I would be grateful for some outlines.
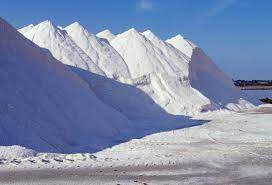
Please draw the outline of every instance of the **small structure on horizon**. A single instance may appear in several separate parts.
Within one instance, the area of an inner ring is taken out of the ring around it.
[[[272,80],[233,80],[235,86],[240,87],[241,90],[272,90]]]

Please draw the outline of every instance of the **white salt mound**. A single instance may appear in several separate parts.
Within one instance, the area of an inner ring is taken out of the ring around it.
[[[107,30],[102,31],[95,35],[100,38],[105,39],[109,42],[113,40],[116,36],[113,34],[112,34],[110,30],[106,29]]]
[[[66,27],[65,29],[69,35],[73,40],[94,62],[106,75],[107,77],[117,79],[120,77],[125,78],[129,78],[130,76],[127,65],[126,64],[123,59],[117,51],[108,43],[103,41],[90,32],[77,22],[74,23]],[[93,72],[95,71],[90,71]]]
[[[104,76],[135,87],[139,89],[152,99],[155,103],[168,113],[176,115],[194,115],[207,110],[212,110],[220,108],[237,109],[250,107],[254,105],[249,103],[252,99],[247,95],[233,85],[232,79],[217,67],[201,48],[189,40],[184,38],[180,35],[164,41],[162,40],[149,30],[142,33],[133,28],[115,36],[108,30],[103,31],[95,36],[77,22],[65,28],[66,32],[57,28],[45,22],[41,25],[47,25],[45,29],[39,29],[32,26],[23,29],[27,30],[23,34],[37,44],[50,50],[56,58],[62,62],[90,72]],[[102,101],[118,110],[126,110],[128,106],[134,110],[139,110],[140,104],[132,101],[123,101],[121,97],[129,97],[127,89],[119,86],[118,92],[115,97],[105,96],[105,92],[108,94],[115,91],[117,86],[113,83],[109,83],[104,80],[96,80],[97,77],[89,77],[86,79],[86,75],[82,75],[83,71],[76,70],[79,75],[87,81],[97,95]],[[52,30],[53,35],[58,33],[69,40],[69,42],[61,42],[54,37],[48,39],[48,30]],[[88,62],[78,59],[72,59],[68,61],[66,56],[74,56],[80,50],[82,56],[89,58]],[[134,92],[129,94],[134,97],[136,102],[141,101],[141,107],[151,107],[143,105],[151,101],[142,101],[143,96],[135,96]],[[240,98],[247,102],[247,106],[241,106],[239,103]],[[77,64],[85,63],[94,65],[95,68]],[[63,50],[63,48],[70,48],[71,42],[76,49],[71,49]],[[130,116],[134,112],[131,110],[127,110]],[[62,47],[52,47],[56,41],[56,46],[62,45]],[[118,101],[122,102],[118,106]],[[107,39],[109,42],[102,40]]]
[[[88,84],[75,74],[70,68],[58,61],[46,50],[41,48],[26,38],[6,22],[0,18],[0,85],[1,89],[0,98],[0,145],[8,146],[11,145],[20,145],[34,150],[40,152],[79,152],[92,150],[94,145],[100,146],[105,139],[112,140],[118,136],[121,130],[127,128],[130,122],[126,117],[119,112],[101,102],[93,92]],[[49,39],[54,37],[53,33],[59,38],[62,31],[58,30],[56,32],[50,32],[47,39],[54,46],[60,44]],[[77,50],[62,50],[61,49],[63,45],[59,46],[59,52],[68,52],[64,56],[72,56],[74,51],[76,56]],[[45,23],[41,27],[45,26],[44,29],[50,28],[56,30],[49,22]],[[31,29],[42,29],[35,26]]]
[[[39,23],[38,25],[27,28],[23,28],[19,30],[24,36],[39,46],[48,49],[56,59],[68,65],[79,67],[83,69],[90,70],[98,74],[103,75],[105,74],[94,62],[73,40],[67,33],[65,30],[61,30],[50,21],[46,19],[46,21]]]
[[[13,158],[22,158],[33,157],[37,155],[37,152],[33,150],[29,149],[26,148],[21,146],[15,145],[11,146],[0,146],[0,158],[4,159]]]

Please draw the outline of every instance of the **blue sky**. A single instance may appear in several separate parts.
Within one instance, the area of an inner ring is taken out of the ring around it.
[[[106,28],[110,29],[114,33],[118,33],[133,27],[141,31],[149,29],[164,39],[171,37],[179,33],[192,40],[205,50],[214,60],[223,70],[234,78],[247,79],[272,79],[272,49],[271,45],[272,41],[272,1],[268,0],[46,0],[42,1],[34,0],[0,0],[0,15],[17,28],[33,23],[37,23],[47,19],[51,20],[56,24],[64,26],[76,21],[80,22],[92,32],[96,33]]]

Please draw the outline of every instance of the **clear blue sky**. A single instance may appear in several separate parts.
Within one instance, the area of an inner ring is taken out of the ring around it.
[[[79,21],[92,32],[96,33],[106,28],[110,29],[114,33],[118,33],[133,27],[143,32],[146,29],[150,29],[159,36],[165,39],[173,36],[179,33],[192,40],[205,50],[223,70],[233,77],[243,79],[272,79],[272,1],[268,0],[0,0],[0,15],[17,28],[33,23],[37,23],[42,21],[48,19],[59,25],[64,26],[75,21]]]

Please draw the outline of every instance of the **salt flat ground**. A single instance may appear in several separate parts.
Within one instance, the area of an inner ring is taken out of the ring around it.
[[[205,119],[210,121],[200,126],[153,134],[140,139],[135,139],[128,142],[117,145],[94,154],[94,156],[88,155],[74,155],[72,160],[65,155],[55,154],[56,155],[40,154],[31,158],[25,158],[9,159],[2,161],[0,175],[0,180],[1,184],[271,184],[272,176],[272,107],[263,107],[253,111],[242,113],[231,113],[227,112],[208,113],[200,116],[196,119]]]

